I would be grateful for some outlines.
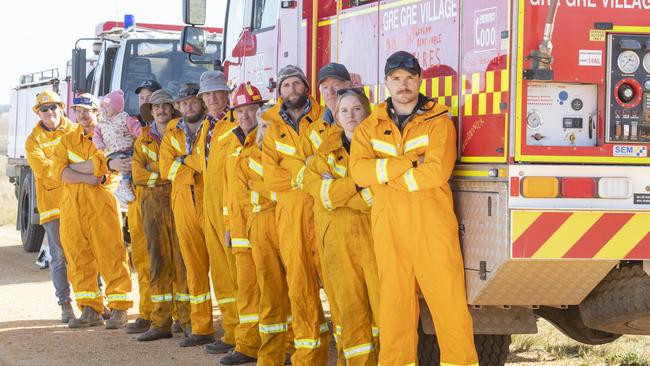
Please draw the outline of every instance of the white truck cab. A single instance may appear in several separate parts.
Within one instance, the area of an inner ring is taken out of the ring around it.
[[[67,64],[65,76],[59,74],[58,68],[20,76],[19,85],[12,90],[9,134],[7,175],[16,188],[16,196],[19,202],[17,216],[17,230],[20,230],[24,249],[29,252],[39,251],[45,231],[40,226],[34,190],[34,180],[26,158],[25,143],[34,126],[38,123],[38,117],[32,110],[36,95],[45,89],[57,91],[66,103],[66,115],[75,121],[74,114],[70,107],[73,97],[81,93],[90,92],[99,98],[116,89],[122,89],[125,94],[125,111],[131,115],[139,115],[138,98],[134,91],[144,80],[154,79],[175,95],[183,82],[197,82],[204,71],[213,69],[213,63],[221,56],[221,28],[205,28],[206,53],[200,57],[194,56],[191,61],[181,49],[180,39],[182,26],[142,23],[125,27],[123,22],[101,22],[96,28],[96,38],[82,38],[77,41],[72,53],[72,58]],[[92,42],[93,55],[87,57],[85,48],[80,47],[81,42]]]

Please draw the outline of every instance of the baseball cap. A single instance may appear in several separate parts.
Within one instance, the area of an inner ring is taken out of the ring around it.
[[[393,71],[398,69],[402,69],[414,75],[418,75],[421,74],[421,68],[418,61],[416,57],[409,53],[405,51],[398,51],[389,56],[386,62],[384,70],[385,76],[388,76]]]
[[[135,90],[135,94],[139,94],[142,89],[147,89],[151,91],[152,92],[154,92],[162,88],[160,84],[155,80],[151,79],[150,79],[143,81]]]
[[[350,74],[344,65],[337,63],[330,63],[321,67],[318,73],[318,84],[319,84],[329,77],[337,79],[343,81],[351,81],[351,77]]]

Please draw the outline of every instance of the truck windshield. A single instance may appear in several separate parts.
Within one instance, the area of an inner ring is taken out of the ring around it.
[[[205,71],[214,69],[212,64],[195,64],[190,62],[187,55],[181,51],[178,40],[135,40],[128,43],[123,64],[121,87],[125,94],[125,111],[133,116],[139,114],[138,98],[134,91],[144,80],[153,79],[159,82],[162,87],[168,90],[175,96],[179,89],[181,84],[187,82],[199,82],[200,75]],[[219,58],[221,51],[219,42],[207,42],[206,55],[201,57],[193,56],[194,60],[213,61]]]

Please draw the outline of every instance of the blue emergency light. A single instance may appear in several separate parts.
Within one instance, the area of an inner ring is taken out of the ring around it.
[[[135,18],[135,16],[131,14],[126,14],[124,17],[124,29],[128,29],[136,25]]]

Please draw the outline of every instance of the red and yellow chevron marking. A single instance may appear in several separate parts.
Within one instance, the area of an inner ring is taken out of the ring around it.
[[[463,106],[462,108],[464,116],[499,114],[507,112],[501,109],[501,102],[507,102],[509,97],[508,95],[509,85],[509,69],[504,69],[495,71],[488,71],[484,74],[480,73],[462,74]]]
[[[650,259],[650,213],[620,212],[599,212],[529,211],[520,210],[512,212],[511,228],[512,240],[512,258],[554,259],[567,258],[590,259],[630,259],[643,260]]]

